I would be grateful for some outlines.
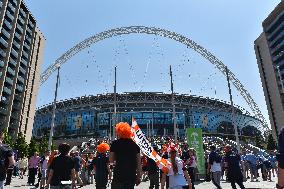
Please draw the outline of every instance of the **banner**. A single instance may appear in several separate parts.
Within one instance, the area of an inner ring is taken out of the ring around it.
[[[194,148],[196,151],[197,163],[197,167],[200,175],[201,174],[206,174],[205,165],[204,151],[203,146],[202,133],[202,129],[200,128],[188,128],[187,131],[187,141],[190,148]]]
[[[136,121],[132,117],[132,124],[131,129],[133,136],[132,134],[132,139],[139,147],[142,152],[148,157],[154,160],[159,168],[165,173],[169,173],[168,172],[171,167],[171,163],[169,162],[165,159],[159,156],[156,151],[155,151],[151,145],[151,144],[143,133],[141,129],[139,127]]]

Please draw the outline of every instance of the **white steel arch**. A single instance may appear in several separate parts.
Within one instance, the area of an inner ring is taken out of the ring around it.
[[[112,29],[102,32],[90,37],[79,43],[70,49],[61,56],[41,74],[40,82],[41,86],[49,77],[54,71],[77,53],[93,44],[108,38],[111,38],[117,36],[138,33],[155,35],[167,38],[172,39],[183,44],[192,49],[208,60],[219,69],[221,73],[223,73],[226,77],[226,66],[218,59],[211,53],[209,51],[192,40],[180,34],[167,30],[159,28],[154,27],[138,26],[130,26],[128,27],[124,27]],[[229,79],[234,85],[243,97],[252,110],[256,118],[263,122],[264,131],[269,129],[264,117],[261,112],[258,106],[244,86],[228,68]]]

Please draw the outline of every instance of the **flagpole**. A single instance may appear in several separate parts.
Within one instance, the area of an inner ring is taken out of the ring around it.
[[[116,116],[117,112],[117,108],[116,99],[117,101],[116,96],[116,86],[117,88],[116,84],[117,86],[116,80],[117,76],[117,72],[116,71],[117,71],[117,67],[115,65],[115,71],[114,69],[115,73],[113,74],[115,74],[114,83],[114,116],[113,121],[114,119],[113,123],[114,127],[113,125],[113,138],[111,139],[115,140],[116,136],[115,128],[117,119],[117,114]]]
[[[176,111],[174,101],[174,95],[173,82],[172,69],[170,64],[170,71],[171,87],[172,103],[173,113],[174,129],[174,135],[175,143],[177,143],[177,132],[176,123],[177,125],[176,120]]]
[[[52,144],[52,140],[54,133],[55,116],[56,104],[57,98],[57,94],[58,90],[59,82],[60,67],[58,67],[57,70],[58,70],[57,75],[56,85],[54,99],[53,106],[52,117],[50,131],[48,146],[48,150],[51,151]]]

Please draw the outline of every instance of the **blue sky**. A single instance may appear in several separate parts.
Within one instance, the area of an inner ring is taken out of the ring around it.
[[[177,32],[186,36],[200,44],[211,52],[228,66],[246,87],[259,106],[266,118],[268,117],[253,46],[254,41],[262,31],[261,23],[281,0],[175,0],[145,0],[141,1],[127,0],[83,0],[79,1],[71,0],[25,0],[27,5],[38,22],[38,26],[46,38],[46,43],[43,70],[66,51],[77,43],[95,34],[112,28],[135,25],[155,26]],[[134,35],[126,37],[107,40],[93,46],[90,53],[86,50],[66,64],[63,71],[62,82],[59,97],[63,99],[84,94],[91,94],[86,88],[92,86],[91,81],[95,83],[101,77],[94,77],[94,74],[98,75],[102,74],[107,75],[101,83],[96,83],[96,89],[101,88],[99,93],[111,89],[111,67],[119,61],[124,62],[137,62],[135,73],[121,73],[122,77],[128,74],[121,82],[120,92],[132,90],[132,88],[122,87],[124,82],[132,79],[135,86],[135,78],[141,83],[145,74],[145,68],[137,66],[146,66],[150,56],[151,61],[157,64],[149,66],[149,81],[142,84],[156,89],[161,92],[168,86],[162,86],[166,75],[161,73],[160,83],[155,86],[151,86],[152,76],[156,75],[155,70],[159,68],[159,61],[168,61],[168,64],[176,64],[174,69],[178,73],[176,79],[176,88],[181,92],[207,96],[207,92],[199,93],[200,86],[204,83],[205,89],[212,89],[208,96],[214,97],[214,88],[221,87],[224,92],[226,86],[223,77],[218,83],[219,75],[215,76],[216,84],[208,84],[214,79],[202,75],[203,71],[209,75],[215,75],[214,67],[208,63],[206,64],[195,65],[196,72],[193,72],[194,65],[185,69],[191,69],[190,73],[179,67],[188,56],[198,62],[207,62],[192,52],[174,42],[165,39]],[[54,75],[42,87],[38,99],[38,106],[51,102],[53,93],[48,92],[54,90]],[[191,89],[184,83],[186,75],[193,75],[197,72],[194,84],[190,85]],[[96,54],[96,58],[102,65],[94,66],[94,71],[89,71],[91,66],[88,62],[92,61],[91,53]],[[228,95],[217,91],[217,98],[228,100]],[[129,57],[124,56],[123,44],[128,47]],[[236,103],[245,106],[240,98],[236,98]],[[103,85],[107,85],[109,89],[104,89]],[[86,80],[86,86],[81,83]],[[115,52],[120,51],[119,57]],[[161,52],[167,55],[161,56]],[[82,71],[77,73],[78,68]],[[99,72],[95,68],[100,68]]]

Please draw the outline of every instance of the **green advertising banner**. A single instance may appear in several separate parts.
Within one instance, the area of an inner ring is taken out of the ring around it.
[[[204,151],[203,146],[202,133],[202,129],[200,128],[188,128],[187,131],[187,141],[190,148],[194,148],[196,150],[197,162],[197,166],[199,174],[206,174],[205,166]]]

